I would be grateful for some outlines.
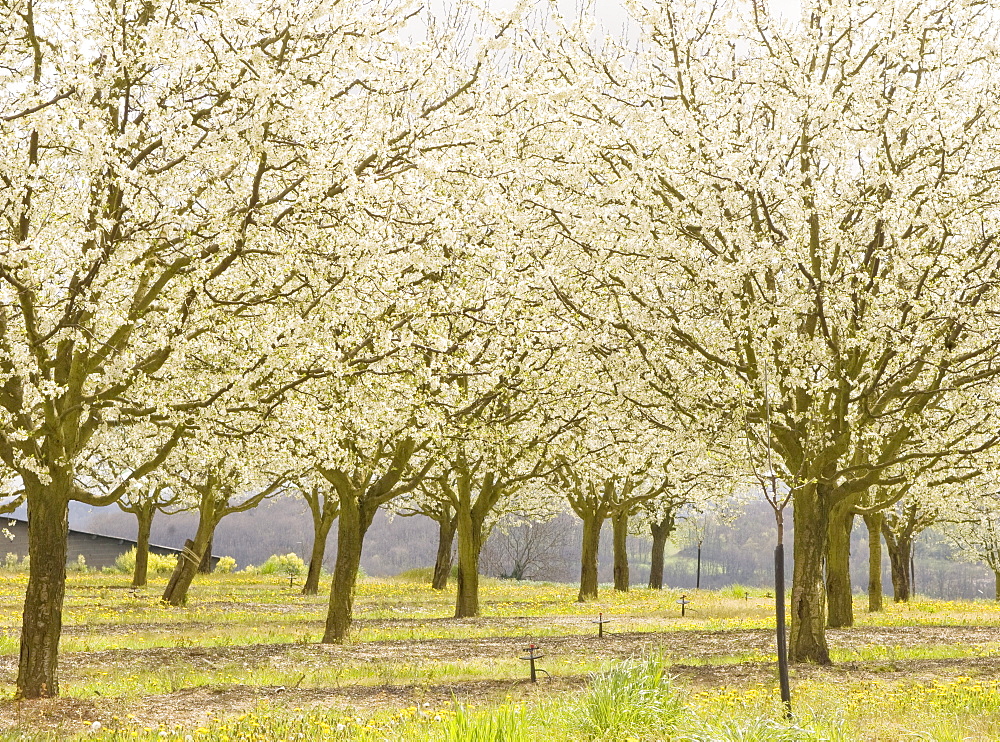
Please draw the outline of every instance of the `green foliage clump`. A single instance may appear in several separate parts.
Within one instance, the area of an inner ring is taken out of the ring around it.
[[[434,567],[414,567],[413,569],[409,569],[396,575],[396,579],[405,582],[414,582],[418,584],[429,583],[434,576]]]
[[[685,711],[685,705],[666,672],[666,661],[661,657],[656,655],[647,658],[627,660],[616,664],[609,670],[595,677],[588,692],[576,710],[575,724],[585,737],[600,739],[643,738],[656,732],[662,735],[675,728]]]
[[[229,574],[233,572],[236,566],[236,560],[229,556],[223,556],[218,561],[214,570],[216,573]]]
[[[160,555],[150,552],[148,556],[147,567],[147,574],[161,575],[172,573],[176,567],[177,561],[176,555]],[[115,561],[115,571],[125,574],[133,574],[135,569],[137,549],[134,547],[128,551],[118,556]]]
[[[271,555],[259,569],[259,574],[265,575],[274,574],[279,574],[287,576],[300,576],[306,574],[306,565],[303,559],[294,553],[290,553],[283,555]]]
[[[417,584],[430,583],[433,577],[434,567],[421,567],[411,569],[398,573],[395,577],[395,579],[406,582],[417,583]]]
[[[450,742],[525,742],[538,739],[537,730],[529,728],[524,707],[515,705],[505,704],[498,707],[474,714],[463,706],[456,707],[454,715],[445,720],[444,739]]]
[[[689,733],[684,736],[685,742],[814,742],[832,740],[828,735],[820,735],[812,729],[800,727],[790,722],[785,722],[765,717],[755,717],[748,714],[743,714],[734,718],[719,718],[704,722],[704,726]]]
[[[18,571],[27,572],[29,568],[29,556],[24,556],[23,560],[19,560],[18,555],[14,553],[6,553],[4,560],[4,569],[11,571]]]
[[[410,582],[418,584],[431,584],[434,574],[434,567],[420,567],[404,571],[397,574],[394,579],[406,582]],[[457,575],[458,569],[457,565],[453,565],[449,574],[449,579],[457,579]],[[361,576],[360,570],[358,575]]]
[[[86,560],[84,554],[79,554],[74,562],[72,562],[67,565],[68,572],[86,573],[88,572],[88,568],[86,564]]]
[[[745,599],[748,597],[760,597],[764,595],[764,590],[753,588],[744,585],[734,584],[729,586],[721,588],[718,592],[719,596],[725,598]]]

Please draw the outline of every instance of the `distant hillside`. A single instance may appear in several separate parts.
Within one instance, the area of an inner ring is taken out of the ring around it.
[[[734,584],[769,588],[773,583],[774,518],[768,506],[756,502],[730,524],[714,522],[706,530],[702,554],[702,588],[716,588]],[[266,502],[255,510],[226,517],[219,526],[212,553],[234,557],[240,567],[262,564],[272,554],[295,552],[306,558],[311,547],[312,530],[308,510],[303,501],[289,498]],[[516,573],[509,554],[525,547],[524,539],[534,538],[538,543],[531,547],[539,556],[523,575],[527,578],[572,582],[579,578],[580,520],[566,513],[528,536],[525,530],[494,533],[484,550],[481,568],[486,575],[507,576]],[[361,567],[369,575],[383,576],[433,564],[437,546],[437,524],[424,516],[392,517],[379,512],[366,538]],[[946,541],[930,532],[919,539],[916,550],[916,590],[932,597],[957,598],[993,597],[993,575],[983,566],[956,561]],[[115,507],[101,508],[74,507],[71,516],[72,527],[111,536],[134,538],[137,532],[134,518]],[[680,532],[678,540],[669,547],[664,578],[668,586],[695,587],[696,546]],[[194,533],[196,518],[192,513],[156,517],[153,528],[153,543],[177,548]],[[855,590],[862,593],[867,587],[867,533],[859,524],[854,530],[852,542],[852,574]],[[644,584],[648,578],[650,540],[644,538],[630,537],[629,546],[632,584]],[[602,533],[599,574],[602,582],[611,582],[611,527],[607,523]],[[328,543],[326,566],[331,568],[335,557],[336,525]],[[793,531],[786,532],[789,583],[791,578],[791,546]],[[886,556],[884,584],[887,593],[892,593]]]

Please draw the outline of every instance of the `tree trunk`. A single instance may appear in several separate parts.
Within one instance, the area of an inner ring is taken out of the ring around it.
[[[328,613],[322,642],[339,644],[345,641],[352,621],[353,601],[365,534],[369,528],[377,508],[365,507],[355,495],[340,497],[337,550]]]
[[[912,539],[905,535],[897,536],[886,533],[886,548],[889,555],[895,603],[908,602],[910,597],[910,558],[912,546]]]
[[[674,518],[670,514],[659,521],[651,521],[650,526],[652,541],[651,562],[648,588],[655,589],[662,589],[663,582],[664,555],[666,543],[674,528]]]
[[[188,587],[197,570],[197,564],[201,561],[194,558],[194,540],[186,539],[181,552],[177,557],[177,562],[166,587],[161,600],[166,603],[177,606],[182,605],[186,602],[187,587],[182,587],[185,581]],[[184,594],[183,598],[180,597],[182,590]]]
[[[213,568],[212,557],[213,541],[214,533],[212,538],[210,537],[201,558],[198,569],[198,573],[203,574],[210,574]]]
[[[828,608],[827,617],[827,626],[831,628],[851,627],[854,621],[853,608],[853,599],[850,570],[850,539],[855,515],[846,507],[837,507],[831,512],[828,524],[828,533],[826,557],[826,584]]]
[[[207,550],[210,546],[215,529],[218,523],[218,519],[214,517],[214,507],[203,507],[194,539],[185,541],[185,546],[178,558],[177,564],[161,600],[173,606],[181,606],[186,604],[190,586],[199,570],[200,565]]]
[[[629,514],[625,512],[614,513],[612,519],[613,533],[614,587],[615,591],[624,592],[629,591],[630,583],[628,556],[626,546],[628,531]]]
[[[55,481],[46,488],[35,482],[28,494],[28,548],[30,569],[23,610],[19,663],[16,690],[17,697],[29,699],[58,696],[57,657],[62,625],[62,610],[65,593],[66,567],[68,544],[68,501],[62,494],[70,487],[67,480],[62,488]]]
[[[882,525],[885,515],[880,511],[864,515],[869,538],[868,567],[868,588],[869,612],[880,612],[884,611],[883,600],[882,567]]]
[[[995,580],[995,601],[1000,602],[1000,570],[994,570]]]
[[[482,523],[472,515],[471,509],[459,507],[456,513],[456,526],[458,538],[458,567],[455,618],[472,617],[479,615],[478,573],[479,561],[482,543]]]
[[[823,582],[823,559],[826,549],[827,525],[827,512],[820,484],[806,484],[795,491],[793,502],[794,543],[793,548],[793,581],[791,603],[791,619],[789,649],[790,660],[794,662],[812,662],[825,665],[830,664],[829,651],[825,634],[825,592]]]
[[[144,587],[147,583],[150,534],[155,510],[151,505],[141,507],[134,512],[137,518],[137,534],[135,562],[132,583],[133,588]]]
[[[325,509],[321,517],[313,521],[314,531],[314,536],[306,580],[301,592],[305,595],[318,595],[320,577],[329,533],[336,516],[334,507],[329,510]]]
[[[598,554],[600,534],[604,519],[602,515],[595,513],[589,513],[583,516],[580,590],[579,590],[577,602],[584,602],[597,599],[598,595]]]
[[[457,525],[455,516],[447,517],[447,514],[438,521],[439,530],[438,546],[431,587],[436,590],[443,590],[447,587],[452,565],[452,553]]]

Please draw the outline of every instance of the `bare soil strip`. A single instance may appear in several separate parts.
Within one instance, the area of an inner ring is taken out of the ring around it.
[[[169,666],[208,669],[237,666],[249,669],[262,666],[309,669],[331,664],[352,665],[381,662],[486,662],[516,657],[530,640],[541,644],[548,658],[585,656],[592,659],[619,659],[659,650],[674,661],[671,672],[686,684],[705,689],[775,682],[773,662],[751,662],[712,664],[712,660],[750,652],[773,653],[773,633],[765,630],[729,630],[606,634],[604,638],[582,634],[534,638],[529,635],[511,637],[360,642],[346,645],[288,644],[125,650],[67,653],[60,658],[64,687],[71,688],[74,676],[89,668],[129,671]],[[312,688],[235,685],[191,688],[134,700],[65,698],[28,702],[0,701],[0,729],[29,728],[78,731],[82,722],[127,723],[142,726],[198,725],[213,717],[248,711],[265,701],[291,709],[333,706],[356,710],[399,709],[428,702],[434,708],[450,701],[477,702],[506,697],[521,699],[582,687],[589,680],[585,675],[556,677],[533,685],[522,679],[470,680],[436,683],[343,686]],[[879,679],[927,682],[946,677],[972,676],[985,680],[1000,680],[1000,655],[992,657],[993,645],[1000,647],[1000,626],[925,626],[917,627],[865,627],[827,632],[832,648],[940,646],[982,646],[985,657],[847,662],[830,667],[794,666],[793,680]],[[12,684],[16,671],[16,656],[0,656],[0,678]]]

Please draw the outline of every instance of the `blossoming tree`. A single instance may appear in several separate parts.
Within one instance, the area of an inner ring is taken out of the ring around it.
[[[54,3],[14,0],[0,8],[0,461],[20,478],[28,504],[31,571],[25,601],[17,690],[23,698],[58,694],[56,665],[64,592],[68,502],[73,499],[95,504],[114,503],[129,484],[158,467],[208,404],[247,406],[258,391],[266,407],[277,402],[267,360],[295,327],[267,319],[265,306],[298,300],[304,279],[292,260],[299,235],[351,214],[354,194],[413,165],[399,153],[408,151],[427,123],[419,112],[437,110],[450,99],[426,64],[404,68],[399,33],[412,14],[390,0],[362,5],[333,2],[157,3],[137,0]],[[106,496],[85,492],[76,475],[107,429],[147,423],[157,425],[161,440]],[[225,320],[241,353],[212,343],[210,331]],[[226,357],[226,374],[215,373],[220,358]],[[190,374],[202,362],[209,374]]]
[[[537,131],[563,145],[533,199],[559,222],[575,272],[565,291],[583,314],[609,316],[642,349],[651,371],[662,381],[679,363],[708,382],[694,408],[747,412],[752,428],[763,428],[791,492],[795,530],[790,651],[793,660],[828,663],[823,567],[831,513],[860,500],[874,485],[893,484],[898,464],[989,445],[981,434],[992,429],[995,404],[964,405],[964,392],[983,388],[1000,370],[995,337],[998,296],[996,145],[1000,124],[995,88],[998,56],[993,10],[985,5],[898,4],[889,0],[858,3],[804,2],[800,24],[790,25],[768,15],[762,2],[641,4],[635,13],[644,30],[638,50],[590,49],[579,40],[573,64],[556,62],[571,88],[549,97],[552,126]]]

